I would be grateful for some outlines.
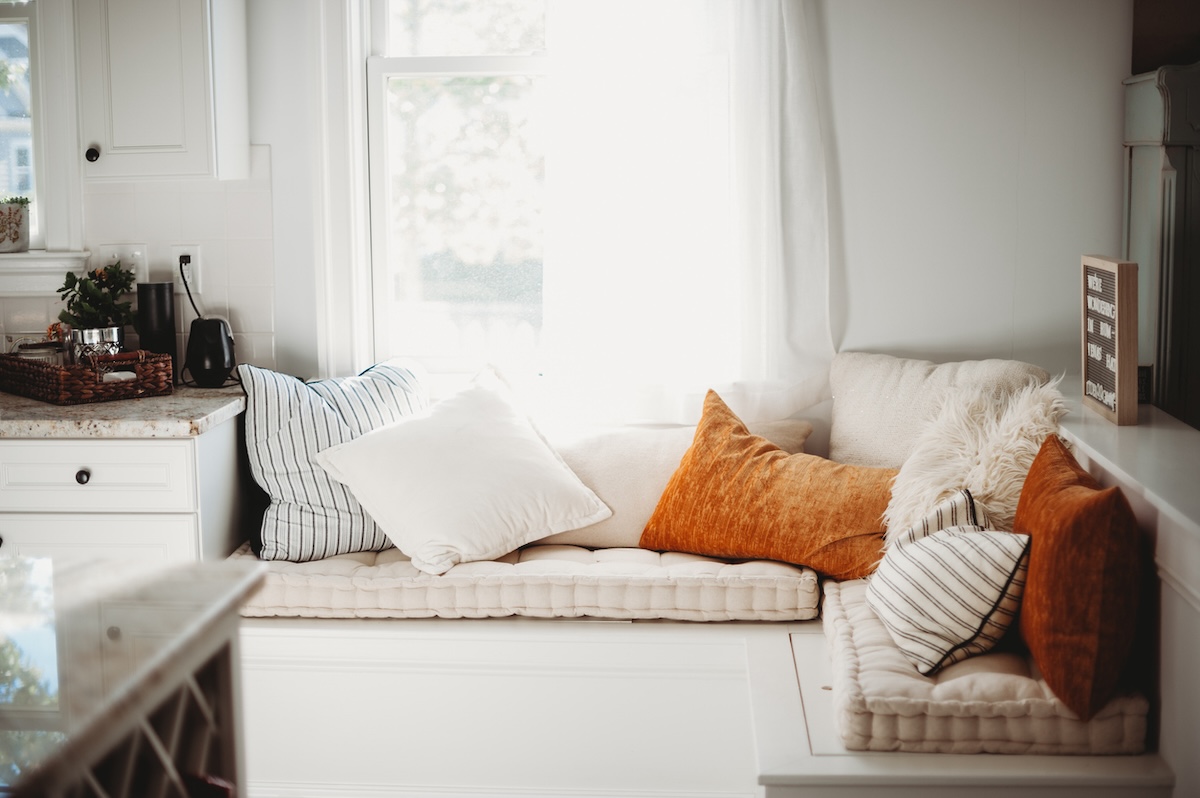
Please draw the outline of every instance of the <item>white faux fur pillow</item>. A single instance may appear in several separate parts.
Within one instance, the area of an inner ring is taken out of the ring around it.
[[[1057,379],[1045,384],[1031,384],[1008,395],[988,389],[960,388],[949,395],[937,417],[922,431],[911,454],[898,471],[884,519],[889,530],[904,530],[919,522],[930,509],[959,489],[968,489],[976,501],[984,507],[993,528],[1011,532],[1020,492],[1029,469],[1045,437],[1056,433],[1066,407]]]

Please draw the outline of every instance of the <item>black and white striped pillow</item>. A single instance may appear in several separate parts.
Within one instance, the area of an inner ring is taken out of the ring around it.
[[[412,368],[397,360],[374,365],[356,377],[304,382],[288,375],[249,365],[238,366],[238,373],[248,398],[245,422],[248,457],[253,477],[271,499],[262,519],[260,557],[267,560],[311,561],[342,553],[383,550],[392,545],[343,484],[336,482],[312,459],[318,452],[425,409],[428,404],[427,393]]]
[[[973,527],[980,530],[988,528],[989,521],[983,507],[977,504],[968,489],[958,489],[950,496],[941,501],[918,522],[912,526],[901,530],[888,530],[886,537],[886,545],[888,549],[917,541],[940,530],[952,527]]]
[[[886,626],[894,642],[922,674],[931,674],[948,665],[992,649],[1016,617],[1024,587],[1027,567],[1029,536],[964,526],[947,528],[911,542],[890,547],[882,563],[869,580],[866,596],[868,605]]]

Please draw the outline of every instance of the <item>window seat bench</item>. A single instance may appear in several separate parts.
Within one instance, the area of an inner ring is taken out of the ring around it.
[[[1189,666],[1200,653],[1200,555],[1200,507],[1194,487],[1200,453],[1196,433],[1145,407],[1137,429],[1097,425],[1075,407],[1062,426],[1084,465],[1105,485],[1118,484],[1129,497],[1142,529],[1155,540],[1162,594],[1159,696],[1150,696],[1148,753],[1132,755],[941,754],[849,751],[838,728],[833,661],[823,619],[700,623],[676,620],[625,620],[590,617],[391,618],[245,617],[240,637],[249,796],[307,798],[403,796],[703,796],[938,798],[942,796],[1083,796],[1182,798],[1200,789],[1200,760],[1192,755],[1198,692]]]

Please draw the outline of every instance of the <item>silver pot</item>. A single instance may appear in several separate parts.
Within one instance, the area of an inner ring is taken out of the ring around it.
[[[77,363],[87,357],[98,355],[113,355],[122,351],[124,344],[124,326],[111,326],[102,328],[71,329],[72,350]]]

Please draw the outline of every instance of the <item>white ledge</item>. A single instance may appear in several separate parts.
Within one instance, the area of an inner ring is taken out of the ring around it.
[[[1072,388],[1063,388],[1072,409],[1060,425],[1063,434],[1083,456],[1081,460],[1105,485],[1118,484],[1129,500],[1140,522],[1155,533],[1155,557],[1160,577],[1200,613],[1200,492],[1197,488],[1197,476],[1200,472],[1200,431],[1147,403],[1138,407],[1137,425],[1117,426],[1090,409],[1080,407],[1077,377]]]
[[[64,276],[67,271],[79,272],[83,270],[91,253],[87,251],[53,251],[36,250],[19,253],[0,253],[0,295],[53,295],[63,283]]]
[[[1200,432],[1156,407],[1146,404],[1138,405],[1138,424],[1121,426],[1111,423],[1090,409],[1080,406],[1077,377],[1070,388],[1064,380],[1063,394],[1067,396],[1071,411],[1061,424],[1064,435],[1083,451],[1086,456],[1126,482],[1141,486],[1149,503],[1200,539],[1200,493],[1197,489],[1197,476],[1200,472]]]

